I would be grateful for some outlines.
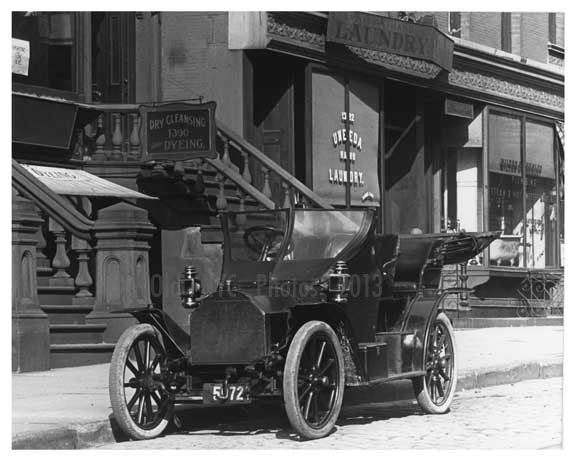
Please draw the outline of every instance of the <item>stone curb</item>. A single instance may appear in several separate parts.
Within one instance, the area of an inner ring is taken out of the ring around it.
[[[112,419],[103,421],[80,424],[45,431],[22,434],[12,438],[12,449],[17,450],[52,449],[84,449],[106,444],[116,443],[122,437]],[[532,362],[496,370],[483,370],[466,374],[458,379],[457,391],[469,390],[497,385],[510,384],[526,380],[551,378],[563,376],[563,363],[544,364]],[[381,393],[384,387],[390,386],[388,385],[358,389],[351,398],[345,399],[345,404],[364,403],[371,400],[386,401],[412,399],[413,397],[411,386],[404,386],[392,393],[387,393],[383,400]]]

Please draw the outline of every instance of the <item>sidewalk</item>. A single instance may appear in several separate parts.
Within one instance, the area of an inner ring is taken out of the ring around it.
[[[12,443],[14,449],[64,449],[85,448],[106,443],[113,443],[120,435],[111,419],[111,411],[108,394],[108,364],[58,369],[43,372],[13,374],[12,383],[13,388]],[[563,326],[536,326],[516,328],[489,328],[456,331],[459,372],[459,390],[562,375],[563,349]]]

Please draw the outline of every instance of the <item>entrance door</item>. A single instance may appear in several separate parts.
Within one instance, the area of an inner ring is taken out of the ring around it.
[[[135,94],[135,46],[134,42],[135,30],[135,20],[134,13],[118,12],[92,12],[92,67],[93,101],[97,103],[127,103],[134,102]]]
[[[250,57],[253,68],[253,128],[251,142],[267,156],[291,174],[295,174],[295,162],[294,155],[295,133],[294,112],[296,79],[302,71],[300,65],[289,57],[277,55],[269,52],[262,54],[254,53]],[[270,177],[273,200],[277,203],[282,204],[284,195],[281,185],[273,173]],[[261,186],[263,179],[262,172],[256,171],[253,176],[257,186]]]
[[[384,231],[391,233],[408,233],[415,227],[424,232],[430,232],[430,199],[432,192],[429,186],[429,169],[425,156],[424,118],[418,103],[419,95],[416,89],[393,82],[387,80],[385,88],[385,180]]]

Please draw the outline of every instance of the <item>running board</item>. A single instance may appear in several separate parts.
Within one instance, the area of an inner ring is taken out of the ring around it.
[[[357,382],[348,384],[347,382],[346,387],[358,387],[369,386],[377,384],[381,384],[394,381],[400,380],[411,379],[423,376],[427,373],[424,371],[419,371],[417,372],[409,372],[382,378],[373,379],[373,380]]]

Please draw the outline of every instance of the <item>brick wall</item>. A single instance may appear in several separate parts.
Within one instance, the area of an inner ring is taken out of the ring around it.
[[[542,62],[547,63],[548,59],[548,51],[547,47],[548,39],[548,13],[522,13],[521,18],[521,47],[520,54],[530,59]]]
[[[242,51],[228,51],[228,17],[226,12],[166,12],[162,14],[161,35],[162,73],[161,80],[163,100],[185,99],[202,96],[204,101],[215,100],[217,104],[216,116],[233,129],[241,133],[243,129],[242,86]]]
[[[485,12],[473,12],[470,16],[470,21],[469,40],[483,45],[499,49],[501,49],[501,13]]]
[[[564,30],[564,13],[557,13],[556,16],[556,44],[562,47],[566,46],[565,45]]]
[[[449,33],[449,16],[448,12],[435,12],[434,14],[436,18],[438,26],[438,28],[442,31],[446,33]]]

